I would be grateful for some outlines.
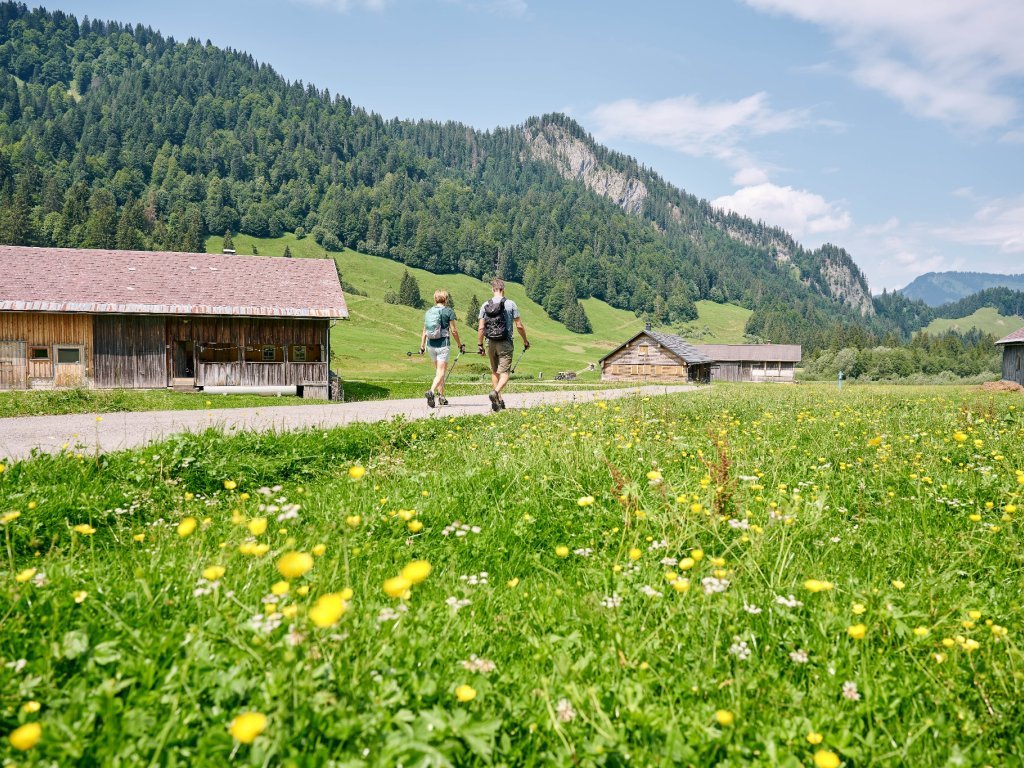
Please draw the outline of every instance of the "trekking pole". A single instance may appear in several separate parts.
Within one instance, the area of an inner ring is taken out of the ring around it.
[[[461,349],[458,354],[447,371],[442,385],[443,388],[446,388],[447,382],[449,377],[464,353]]]
[[[514,363],[510,369],[509,374],[514,374],[517,368],[523,357],[528,350],[525,346],[518,358]]]
[[[421,351],[416,352],[412,351],[408,351],[407,350],[406,355],[410,357],[414,355],[420,355],[425,354]]]

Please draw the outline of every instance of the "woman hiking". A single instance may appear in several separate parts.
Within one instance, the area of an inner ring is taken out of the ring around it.
[[[436,402],[440,405],[447,405],[448,401],[444,396],[444,388],[450,350],[450,339],[454,338],[461,354],[465,352],[465,347],[461,342],[456,325],[454,312],[448,304],[449,294],[444,290],[437,290],[434,294],[434,306],[426,311],[420,346],[420,355],[427,351],[436,368],[435,376],[430,389],[424,394],[429,407],[433,408]]]

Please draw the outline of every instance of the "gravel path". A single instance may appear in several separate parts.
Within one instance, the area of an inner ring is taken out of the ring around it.
[[[28,458],[34,449],[44,453],[57,453],[64,449],[91,453],[98,449],[107,452],[141,446],[179,432],[198,431],[213,427],[229,430],[282,430],[318,427],[335,427],[351,423],[388,420],[398,416],[411,420],[430,417],[490,414],[490,405],[486,395],[453,398],[449,406],[431,410],[423,399],[373,401],[344,404],[223,409],[208,411],[161,411],[26,417],[0,419],[0,455],[12,460]],[[644,386],[625,389],[507,394],[505,400],[509,408],[526,408],[540,405],[619,398],[632,395],[658,395],[697,390],[695,386]]]

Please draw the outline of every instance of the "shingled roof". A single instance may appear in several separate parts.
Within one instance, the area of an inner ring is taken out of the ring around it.
[[[599,360],[601,362],[617,352],[641,336],[645,335],[668,350],[687,364],[699,364],[712,363],[713,361],[679,336],[655,331],[644,330],[638,333]]]
[[[335,265],[332,259],[315,259],[160,252],[43,248],[0,245],[0,310],[19,311],[136,314],[260,316],[306,318],[348,318],[348,312]]]
[[[802,349],[800,345],[769,344],[712,344],[710,345],[696,345],[696,349],[711,358],[716,362],[788,362],[799,363],[802,357]]]
[[[1005,344],[1024,343],[1024,327],[1014,332],[995,342],[995,344]]]

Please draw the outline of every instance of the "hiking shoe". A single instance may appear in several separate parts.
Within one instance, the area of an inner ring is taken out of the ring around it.
[[[495,390],[491,390],[488,396],[491,406],[492,411],[497,412],[501,409],[501,402],[499,394]]]
[[[430,408],[435,408],[435,396],[433,390],[428,390],[425,394],[425,396],[427,403]]]
[[[501,410],[505,410],[506,409],[506,405],[504,400],[499,395],[499,406]]]
[[[447,406],[448,404],[448,400],[444,397],[439,395],[438,400],[438,404],[442,406]]]

